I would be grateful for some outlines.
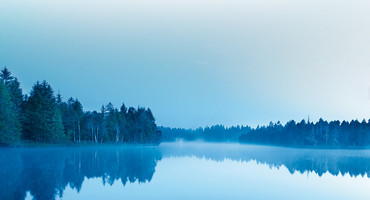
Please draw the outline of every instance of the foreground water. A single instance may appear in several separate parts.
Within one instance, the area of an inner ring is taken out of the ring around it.
[[[158,146],[71,147],[49,148],[26,148],[20,149],[0,148],[0,199],[131,199],[285,199],[370,199],[370,150],[315,150],[219,143],[179,143],[164,143]]]

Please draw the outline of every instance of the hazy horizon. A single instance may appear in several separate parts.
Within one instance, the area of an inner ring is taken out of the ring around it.
[[[102,104],[112,103],[117,108],[124,102],[128,106],[141,106],[151,108],[159,126],[194,128],[217,124],[257,126],[279,121],[283,123],[292,119],[299,121],[310,116],[310,121],[316,121],[321,117],[327,120],[369,119],[370,101],[370,27],[370,1],[321,1],[265,0],[261,1],[221,0],[184,1],[112,0],[105,1],[99,0],[86,1],[58,0],[54,1],[38,0],[32,2],[3,0],[0,9],[0,68],[7,66],[20,81],[24,93],[28,93],[37,80],[47,80],[57,94],[59,90],[66,101],[70,97],[78,98],[87,110],[99,110]]]

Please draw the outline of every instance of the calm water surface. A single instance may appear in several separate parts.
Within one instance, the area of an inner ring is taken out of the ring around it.
[[[370,150],[315,150],[233,144],[209,143],[179,143],[164,143],[159,146],[128,146],[91,147],[29,148],[18,149],[0,148],[0,199],[142,199],[285,199],[370,199]]]

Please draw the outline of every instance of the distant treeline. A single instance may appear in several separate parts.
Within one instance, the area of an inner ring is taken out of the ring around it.
[[[19,82],[16,77],[12,76],[10,71],[5,67],[0,74],[0,144],[15,144],[26,141],[46,143],[63,143],[72,141],[76,143],[82,141],[86,141],[98,143],[109,142],[154,143],[160,142],[160,132],[157,128],[154,117],[150,109],[140,107],[136,109],[132,107],[126,108],[123,103],[118,111],[111,103],[102,106],[100,111],[84,111],[81,102],[77,99],[70,98],[65,102],[60,94],[55,95],[51,86],[45,81],[35,83],[29,95],[23,95]]]
[[[222,125],[216,125],[210,127],[193,129],[173,128],[163,127],[159,127],[162,133],[162,141],[168,141],[166,142],[175,141],[181,139],[188,141],[202,140],[206,141],[217,142],[237,142],[240,136],[251,131],[251,128],[248,126],[238,126],[226,127]]]
[[[303,120],[297,123],[293,120],[288,122],[284,126],[279,122],[275,124],[271,123],[267,126],[258,127],[250,132],[239,137],[239,141],[243,143],[248,143],[272,145],[277,145],[301,147],[320,147],[341,148],[364,147],[370,147],[370,119],[367,123],[364,119],[361,123],[357,120],[352,120],[351,122],[343,121],[331,121],[329,122],[322,119],[315,123]]]
[[[288,122],[283,126],[280,122],[274,123],[271,122],[268,126],[259,126],[256,128],[252,128],[248,126],[234,126],[228,128],[222,125],[218,125],[210,127],[194,129],[159,127],[162,133],[162,141],[174,141],[181,139],[188,141],[202,140],[206,141],[223,142],[237,142],[254,144],[273,145],[299,147],[322,148],[355,148],[370,147],[370,121],[364,121],[353,120],[349,122],[345,121],[331,121],[329,122],[322,119],[315,123],[303,120],[297,123],[293,120]]]

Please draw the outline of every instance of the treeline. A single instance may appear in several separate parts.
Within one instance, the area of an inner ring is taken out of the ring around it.
[[[370,120],[360,122],[357,120],[352,120],[351,122],[343,121],[331,121],[329,122],[321,119],[315,123],[303,120],[297,123],[293,120],[288,122],[283,126],[280,122],[273,124],[272,122],[267,126],[258,127],[247,134],[240,136],[239,141],[243,143],[248,143],[272,145],[277,145],[301,147],[322,147],[343,148],[347,148],[370,147]]]
[[[110,103],[101,107],[100,111],[84,111],[81,102],[77,99],[69,98],[67,102],[63,102],[61,94],[55,95],[51,86],[45,81],[35,83],[29,95],[23,95],[19,82],[16,77],[12,76],[10,71],[5,67],[0,74],[0,144],[15,144],[26,141],[48,143],[53,143],[78,142],[85,141],[99,143],[107,142],[154,143],[159,143],[161,134],[156,125],[154,117],[151,110],[140,107],[136,109],[132,107],[126,108],[123,103],[119,110]]]
[[[206,141],[217,142],[237,142],[240,136],[249,132],[252,129],[248,126],[238,126],[226,127],[222,125],[216,125],[204,128],[190,129],[176,128],[160,127],[162,135],[162,140],[168,142],[175,141],[181,139],[188,141],[202,140]]]

